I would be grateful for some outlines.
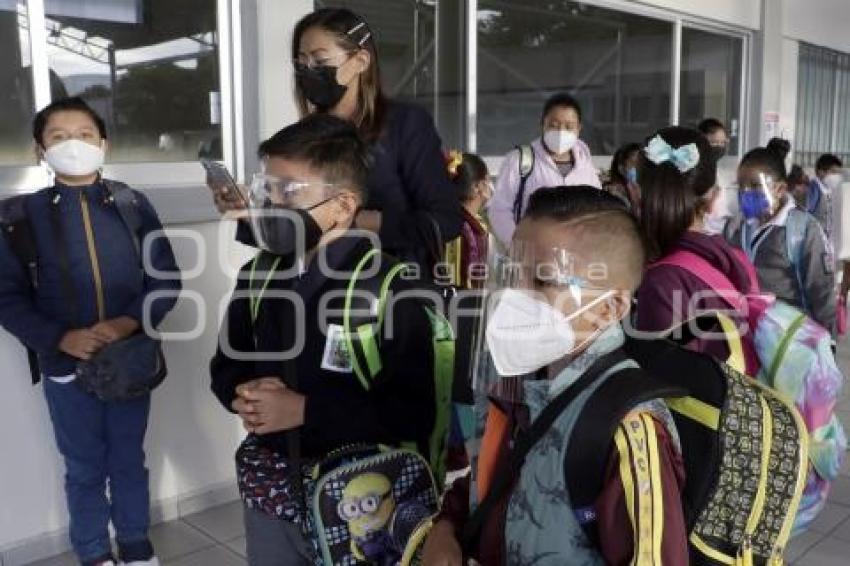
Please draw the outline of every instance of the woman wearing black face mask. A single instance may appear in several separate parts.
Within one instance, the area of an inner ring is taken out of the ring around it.
[[[459,235],[462,217],[456,193],[446,172],[440,139],[430,115],[423,108],[387,99],[382,92],[375,39],[367,23],[351,11],[339,8],[325,8],[307,15],[295,26],[291,50],[296,80],[295,97],[301,116],[314,112],[326,112],[353,122],[361,135],[372,146],[374,159],[368,180],[369,200],[357,217],[357,227],[377,233],[384,250],[404,260],[415,262],[429,273],[442,252],[443,244]],[[241,241],[253,244],[247,225],[241,227],[238,236]]]

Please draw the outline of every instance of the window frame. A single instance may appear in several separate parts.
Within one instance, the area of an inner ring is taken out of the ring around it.
[[[241,23],[240,0],[215,0],[217,24],[215,32],[217,36],[219,85],[221,113],[222,161],[240,182],[245,179],[245,132],[242,126],[244,78],[241,57]],[[104,174],[121,180],[152,195],[163,204],[160,210],[167,221],[194,221],[218,218],[218,214],[211,205],[212,201],[199,203],[196,210],[190,210],[192,200],[188,191],[195,195],[202,188],[205,193],[205,172],[197,160],[172,162],[106,163]],[[19,0],[24,6],[30,23],[28,31],[31,57],[31,70],[34,99],[33,114],[51,102],[45,8],[45,0]],[[0,198],[32,192],[47,185],[50,177],[42,166],[36,164],[33,154],[33,164],[0,166]],[[154,193],[170,191],[187,192],[172,200]]]
[[[670,123],[675,125],[679,123],[680,111],[682,55],[682,32],[684,28],[694,29],[714,34],[733,37],[742,40],[741,71],[740,113],[739,124],[740,129],[738,155],[748,146],[750,137],[750,127],[749,123],[751,95],[751,78],[749,74],[753,55],[752,51],[753,31],[746,28],[712,21],[673,11],[655,7],[637,4],[623,0],[582,0],[582,4],[672,23],[672,44]],[[477,14],[478,0],[467,0],[467,55],[470,59],[467,66],[467,146],[471,152],[477,151]],[[504,155],[486,155],[485,158],[491,170],[498,171]],[[607,155],[594,155],[594,162],[598,165],[609,162],[612,156]]]
[[[842,128],[841,111],[850,88],[850,53],[844,52],[828,47],[801,41],[798,48],[797,59],[798,71],[797,82],[794,148],[795,160],[810,171],[814,171],[817,157],[825,153],[833,153],[846,162],[850,149],[850,127]],[[814,130],[821,125],[819,118],[825,118],[829,125],[829,141],[826,146],[820,146]],[[824,92],[828,93],[830,108],[816,111],[809,95],[817,88],[816,96],[824,96]],[[812,68],[812,60],[818,59],[822,62],[829,57],[830,66],[822,71]],[[826,78],[834,81],[832,90],[824,90],[822,82]],[[806,78],[809,90],[804,92],[804,82]],[[805,59],[809,59],[805,68],[803,64]],[[801,127],[804,122],[809,125]]]

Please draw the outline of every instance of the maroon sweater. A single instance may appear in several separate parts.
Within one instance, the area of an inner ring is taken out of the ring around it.
[[[652,332],[664,332],[680,325],[702,311],[720,310],[725,312],[738,324],[747,323],[739,314],[730,312],[730,305],[720,297],[712,296],[711,289],[701,280],[686,270],[670,265],[658,265],[649,267],[637,292],[636,328],[641,331]],[[759,291],[752,288],[749,274],[743,258],[720,236],[712,236],[690,231],[685,234],[677,245],[670,253],[681,250],[691,252],[703,258],[725,275],[740,293],[745,294]],[[690,348],[713,356],[724,361],[729,355],[728,347],[722,339],[709,340],[698,338],[689,343]]]

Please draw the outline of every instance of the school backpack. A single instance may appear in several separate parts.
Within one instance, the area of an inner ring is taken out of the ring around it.
[[[698,278],[739,312],[747,313],[749,331],[742,341],[736,335],[733,325],[727,324],[723,332],[732,352],[740,352],[748,347],[756,354],[759,365],[758,372],[745,372],[743,360],[744,356],[731,356],[730,363],[737,371],[754,374],[758,381],[792,401],[802,416],[809,434],[811,467],[804,501],[794,527],[795,533],[805,529],[814,519],[826,503],[830,483],[837,478],[847,447],[846,433],[834,412],[844,380],[831,349],[831,337],[828,332],[795,307],[764,295],[741,295],[723,274],[699,255],[679,250],[655,265],[674,265],[685,270]]]
[[[535,164],[535,154],[532,146],[524,144],[516,147],[519,154],[519,160],[518,164],[520,176],[520,184],[513,205],[514,223],[518,224],[522,218],[525,192],[527,183]]]
[[[344,297],[343,320],[343,339],[353,372],[364,389],[368,391],[382,368],[380,349],[385,314],[391,283],[405,273],[406,265],[372,248],[359,261],[351,275]],[[435,423],[429,438],[429,464],[439,486],[445,475],[449,433],[452,416],[452,387],[454,372],[455,337],[451,326],[439,309],[430,304],[424,307],[431,326],[432,346],[434,355]],[[252,324],[256,321],[263,296],[283,258],[261,250],[252,261],[249,281]],[[266,273],[264,278],[259,277],[259,273]]]
[[[12,251],[26,271],[33,293],[38,287],[38,253],[33,229],[26,210],[26,204],[31,195],[19,195],[0,200],[0,228]],[[133,241],[141,262],[141,229],[143,225],[142,215],[137,196],[131,188],[125,184],[114,180],[102,179],[106,189]],[[27,354],[33,385],[38,384],[41,378],[37,353],[28,347]]]
[[[698,566],[750,566],[754,564],[781,565],[805,487],[809,444],[807,431],[798,411],[783,395],[707,355],[685,349],[669,340],[627,340],[625,350],[651,379],[641,378],[640,373],[627,380],[610,380],[590,396],[574,430],[564,465],[566,481],[574,511],[591,541],[598,540],[593,505],[600,492],[616,428],[628,412],[645,399],[665,396],[668,387],[683,389],[685,395],[665,399],[676,426],[686,473],[683,500],[691,564]],[[662,535],[649,529],[639,529],[640,547],[651,546],[653,537]]]

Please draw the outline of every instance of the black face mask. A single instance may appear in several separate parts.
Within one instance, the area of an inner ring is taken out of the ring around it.
[[[304,95],[318,110],[323,112],[337,105],[347,91],[347,87],[339,84],[336,79],[338,67],[328,66],[318,66],[311,68],[305,65],[297,64],[295,74],[298,87]]]
[[[715,161],[718,162],[724,157],[726,156],[727,152],[727,148],[726,144],[721,146],[711,146],[711,154]]]
[[[259,234],[256,234],[259,246],[276,255],[286,256],[297,253],[302,254],[312,250],[317,247],[324,233],[309,211],[322,206],[334,198],[334,196],[306,209],[291,209],[275,205],[271,210],[284,210],[290,213],[281,215],[271,214],[261,216],[252,220],[258,224]],[[303,232],[303,249],[299,249],[298,232]]]

